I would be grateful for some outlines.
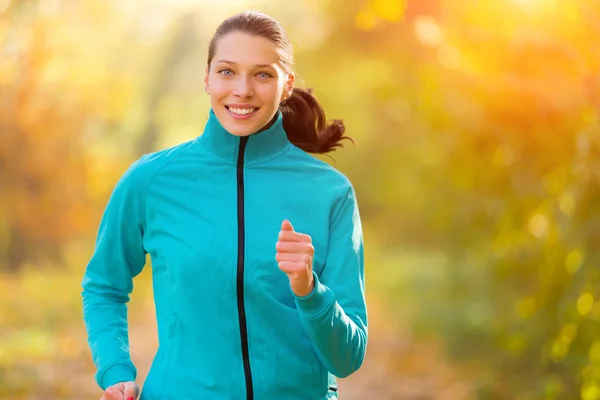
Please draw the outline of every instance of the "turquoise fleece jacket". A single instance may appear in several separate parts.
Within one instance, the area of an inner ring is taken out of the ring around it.
[[[146,254],[150,254],[159,345],[142,391],[141,400],[252,399],[300,400],[337,398],[336,377],[346,377],[362,366],[367,344],[367,315],[364,292],[363,237],[355,193],[349,180],[334,168],[291,144],[284,130],[280,111],[269,129],[242,139],[227,132],[211,110],[202,136],[172,148],[143,156],[126,171],[115,187],[101,220],[95,250],[82,278],[83,313],[91,352],[97,369],[96,380],[102,389],[119,382],[135,380],[137,371],[130,357],[126,306],[133,288],[133,278],[144,269]],[[306,297],[298,297],[291,291],[287,276],[278,267],[275,247],[283,219],[289,219],[296,231],[310,235],[315,249],[313,268],[315,287]]]

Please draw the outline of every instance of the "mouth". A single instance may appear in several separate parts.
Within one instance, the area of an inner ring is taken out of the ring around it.
[[[229,112],[231,115],[237,118],[247,118],[251,116],[256,113],[259,109],[258,107],[247,107],[249,106],[242,107],[228,106],[226,105],[225,107]]]

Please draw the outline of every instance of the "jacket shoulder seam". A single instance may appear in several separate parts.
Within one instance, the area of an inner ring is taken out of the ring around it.
[[[149,189],[153,181],[156,177],[162,171],[173,162],[186,153],[191,150],[193,146],[191,144],[188,148],[175,155],[156,170],[150,177],[147,182],[145,187],[143,200],[144,220],[144,225],[147,226],[147,222],[146,218],[147,214],[147,200]]]

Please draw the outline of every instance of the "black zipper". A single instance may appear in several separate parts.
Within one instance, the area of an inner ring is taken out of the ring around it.
[[[253,385],[250,364],[247,331],[246,316],[244,302],[244,262],[245,232],[244,199],[244,185],[243,172],[245,147],[248,140],[248,136],[244,136],[240,140],[239,150],[237,162],[237,212],[238,234],[237,284],[237,299],[241,344],[244,369],[246,384],[246,396],[247,400],[253,400]]]

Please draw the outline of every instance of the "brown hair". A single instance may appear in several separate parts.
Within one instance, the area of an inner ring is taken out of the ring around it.
[[[326,153],[332,151],[337,147],[342,147],[341,140],[346,139],[353,140],[344,134],[345,128],[342,120],[333,120],[328,123],[323,108],[313,95],[311,89],[304,89],[295,87],[290,97],[281,103],[279,107],[283,116],[283,126],[291,143],[310,153]],[[210,43],[208,53],[208,66],[215,55],[217,43],[219,38],[231,32],[240,32],[268,39],[277,47],[281,66],[286,74],[293,73],[294,61],[291,43],[284,29],[279,22],[260,12],[247,11],[235,15],[224,20],[217,29]]]

